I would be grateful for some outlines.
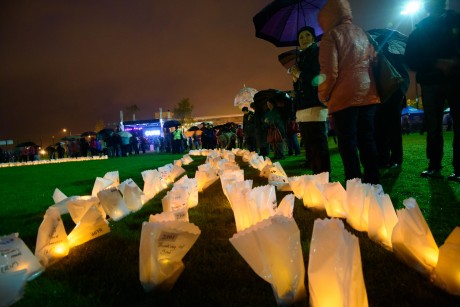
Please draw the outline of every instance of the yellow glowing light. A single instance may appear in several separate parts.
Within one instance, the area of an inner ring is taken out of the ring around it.
[[[55,246],[53,252],[56,256],[64,256],[68,254],[69,250],[68,244],[67,244],[62,243]]]

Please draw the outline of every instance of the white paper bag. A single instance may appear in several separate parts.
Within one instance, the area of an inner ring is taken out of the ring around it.
[[[308,278],[310,298],[310,304],[313,306],[350,306],[348,307],[368,306],[367,295],[363,277],[360,251],[358,238],[346,231],[342,221],[337,219],[327,219],[323,220],[317,219],[314,224],[310,248],[308,267]]]
[[[361,183],[361,179],[355,178],[356,179],[347,180],[346,185],[347,200],[345,205],[347,222],[353,228],[358,231],[366,232],[368,229],[368,220],[369,200],[367,197],[369,192],[371,188],[371,184],[365,184]]]
[[[105,179],[111,180],[113,182],[112,186],[116,187],[117,186],[120,184],[119,173],[118,171],[110,171],[112,172],[108,172],[102,177]]]
[[[27,269],[16,271],[12,271],[5,274],[0,274],[0,306],[11,306],[22,298],[23,294],[27,281]],[[0,268],[4,268],[0,262]]]
[[[187,189],[184,187],[177,187],[167,192],[167,194],[163,197],[162,202],[162,207],[164,212],[173,211],[184,208],[188,209],[187,204]]]
[[[68,236],[69,246],[74,247],[80,245],[105,234],[110,232],[110,228],[107,221],[102,215],[100,211],[93,205],[86,213],[80,221],[70,233]]]
[[[141,172],[143,179],[144,183],[143,192],[144,194],[142,198],[143,198],[143,203],[145,203],[152,198],[161,191],[167,188],[168,186],[167,182],[164,180],[161,174],[158,170],[148,170]]]
[[[252,219],[251,214],[248,203],[249,195],[250,191],[252,190],[253,180],[246,180],[242,182],[239,181],[229,184],[225,187],[227,195],[229,195],[229,202],[231,206],[234,215],[236,230],[238,232],[244,230],[252,225]]]
[[[149,222],[161,222],[174,221],[178,221],[189,222],[188,209],[185,207],[172,211],[168,211],[162,212],[158,214],[152,215],[150,215],[149,220]]]
[[[439,249],[439,258],[435,269],[433,278],[436,285],[448,292],[454,295],[460,296],[460,227],[456,227],[448,237],[443,245]]]
[[[114,185],[114,181],[109,179],[98,177],[95,180],[95,182],[92,191],[92,196],[97,196],[98,193],[103,190],[113,186]]]
[[[122,194],[125,201],[126,205],[129,210],[134,212],[139,210],[142,208],[143,204],[143,193],[139,187],[137,185],[132,179],[128,179],[124,181],[117,187]]]
[[[43,220],[39,228],[36,242],[35,255],[43,267],[47,267],[69,254],[69,244],[66,232],[58,209],[49,207],[46,212]]]
[[[369,203],[368,228],[368,235],[370,239],[380,244],[387,249],[391,251],[392,247],[391,239],[394,226],[398,223],[398,217],[388,194],[381,195],[372,187],[369,194],[368,194],[370,202]]]
[[[163,223],[144,222],[142,226],[139,253],[139,263],[140,281],[145,291],[149,291],[156,289],[168,290],[172,288],[182,272],[184,268],[182,259],[196,241],[200,233],[199,228],[193,224],[179,221],[161,222]]]
[[[0,271],[0,275],[2,275],[23,270],[27,270],[27,280],[32,280],[41,274],[44,269],[40,264],[38,260],[27,246],[22,239],[19,238],[18,233],[13,233],[13,234],[2,236],[0,238],[0,265],[3,267]]]
[[[226,193],[226,186],[235,182],[240,182],[244,181],[244,170],[233,170],[229,171],[226,171],[220,175],[220,178],[223,191],[228,200],[230,198],[229,197]]]
[[[66,203],[67,209],[74,223],[77,224],[85,214],[89,208],[93,206],[97,207],[101,213],[105,218],[105,212],[100,203],[98,197],[88,196],[73,196],[69,197]]]
[[[54,192],[52,198],[53,196],[54,203],[58,203],[62,201],[68,197],[61,191],[57,188],[55,188]]]
[[[393,229],[392,236],[392,244],[394,254],[409,266],[426,275],[430,275],[437,263],[439,254],[439,250],[426,221],[416,202],[412,197],[403,201],[405,209],[397,210],[398,222]]]
[[[346,198],[346,192],[340,182],[334,182],[332,183],[328,183],[323,185],[323,195],[326,200],[325,204],[325,208],[328,216],[331,217],[342,218],[346,218],[345,206]]]
[[[306,292],[304,282],[305,274],[305,270],[300,240],[300,232],[294,219],[286,217],[282,215],[275,215],[242,231],[235,234],[230,240],[231,243],[258,276],[271,284],[278,305],[288,305],[303,301],[306,297]]]
[[[102,206],[106,214],[109,215],[112,220],[117,221],[121,219],[130,213],[130,211],[127,207],[125,202],[120,193],[118,189],[111,187],[113,188],[103,190],[98,193],[97,196],[99,198],[101,206]]]
[[[196,207],[198,204],[198,191],[197,180],[194,178],[190,178],[186,175],[182,177],[174,184],[173,189],[177,187],[181,187],[185,188],[186,191],[187,207],[190,208]]]

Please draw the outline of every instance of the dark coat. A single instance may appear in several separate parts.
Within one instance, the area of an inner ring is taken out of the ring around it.
[[[460,14],[451,10],[449,10],[440,16],[429,16],[416,25],[416,29],[410,34],[405,51],[406,60],[410,68],[416,72],[416,81],[422,85],[437,84],[445,84],[451,82],[459,83],[460,79],[460,63],[458,63],[456,68],[451,75],[447,76],[441,71],[435,67],[436,60],[441,59],[456,59],[460,62],[460,34],[458,33],[460,28]]]
[[[306,109],[317,106],[324,106],[318,99],[318,86],[313,86],[312,82],[320,73],[320,67],[318,59],[319,55],[319,49],[316,44],[312,44],[306,49],[300,52],[297,62],[297,65],[300,71],[299,79],[293,84],[295,93],[295,102],[296,110]]]

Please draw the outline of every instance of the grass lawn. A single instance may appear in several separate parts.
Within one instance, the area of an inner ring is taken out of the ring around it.
[[[218,181],[199,195],[199,205],[189,210],[189,220],[200,228],[201,235],[184,259],[185,269],[172,290],[168,293],[144,292],[139,280],[139,245],[142,222],[147,221],[150,214],[162,212],[161,200],[167,191],[161,193],[144,205],[142,209],[116,222],[110,221],[111,233],[71,249],[69,255],[50,267],[36,279],[28,283],[24,296],[15,306],[148,306],[276,306],[275,298],[270,285],[257,276],[229,242],[236,230],[232,211]],[[0,168],[0,236],[16,232],[34,253],[38,228],[48,207],[53,204],[52,195],[56,187],[69,196],[90,194],[96,177],[103,176],[106,172],[118,170],[121,182],[131,177],[142,189],[143,183],[141,172],[148,169],[155,169],[183,156],[170,154],[148,154],[139,156],[94,161],[5,168]],[[427,166],[424,135],[412,134],[404,137],[404,162],[401,170],[386,170],[381,173],[381,179],[384,191],[390,195],[396,209],[401,208],[404,199],[413,197],[417,200],[439,247],[456,226],[460,226],[460,183],[450,182],[445,179],[425,179],[418,175]],[[370,306],[460,306],[460,297],[455,297],[432,285],[429,280],[401,262],[390,252],[369,240],[366,233],[360,233],[347,228],[359,238],[365,284]],[[314,219],[326,217],[326,213],[314,211],[304,208],[301,200],[295,200],[294,217],[300,230],[305,267],[307,271],[309,250]],[[341,182],[345,186],[341,160],[335,145],[331,140],[332,180]],[[300,157],[290,157],[280,162],[289,176],[305,174],[310,172],[299,168],[302,161]],[[446,132],[443,176],[447,177],[452,172],[452,133]],[[245,179],[254,179],[254,186],[267,185],[267,179],[262,177],[238,156],[237,161],[245,171]],[[204,163],[205,157],[193,157],[194,162],[184,167],[189,177],[193,177],[198,165]],[[68,214],[62,217],[68,234],[75,225]],[[286,192],[277,192],[278,203]],[[298,305],[308,306],[308,301]],[[307,275],[305,282],[308,291]]]

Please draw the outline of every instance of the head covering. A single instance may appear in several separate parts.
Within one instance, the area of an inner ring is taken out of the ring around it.
[[[298,40],[300,33],[306,31],[310,32],[316,42],[316,40],[315,29],[313,27],[307,26],[305,26],[301,28],[298,30],[297,37]]]

